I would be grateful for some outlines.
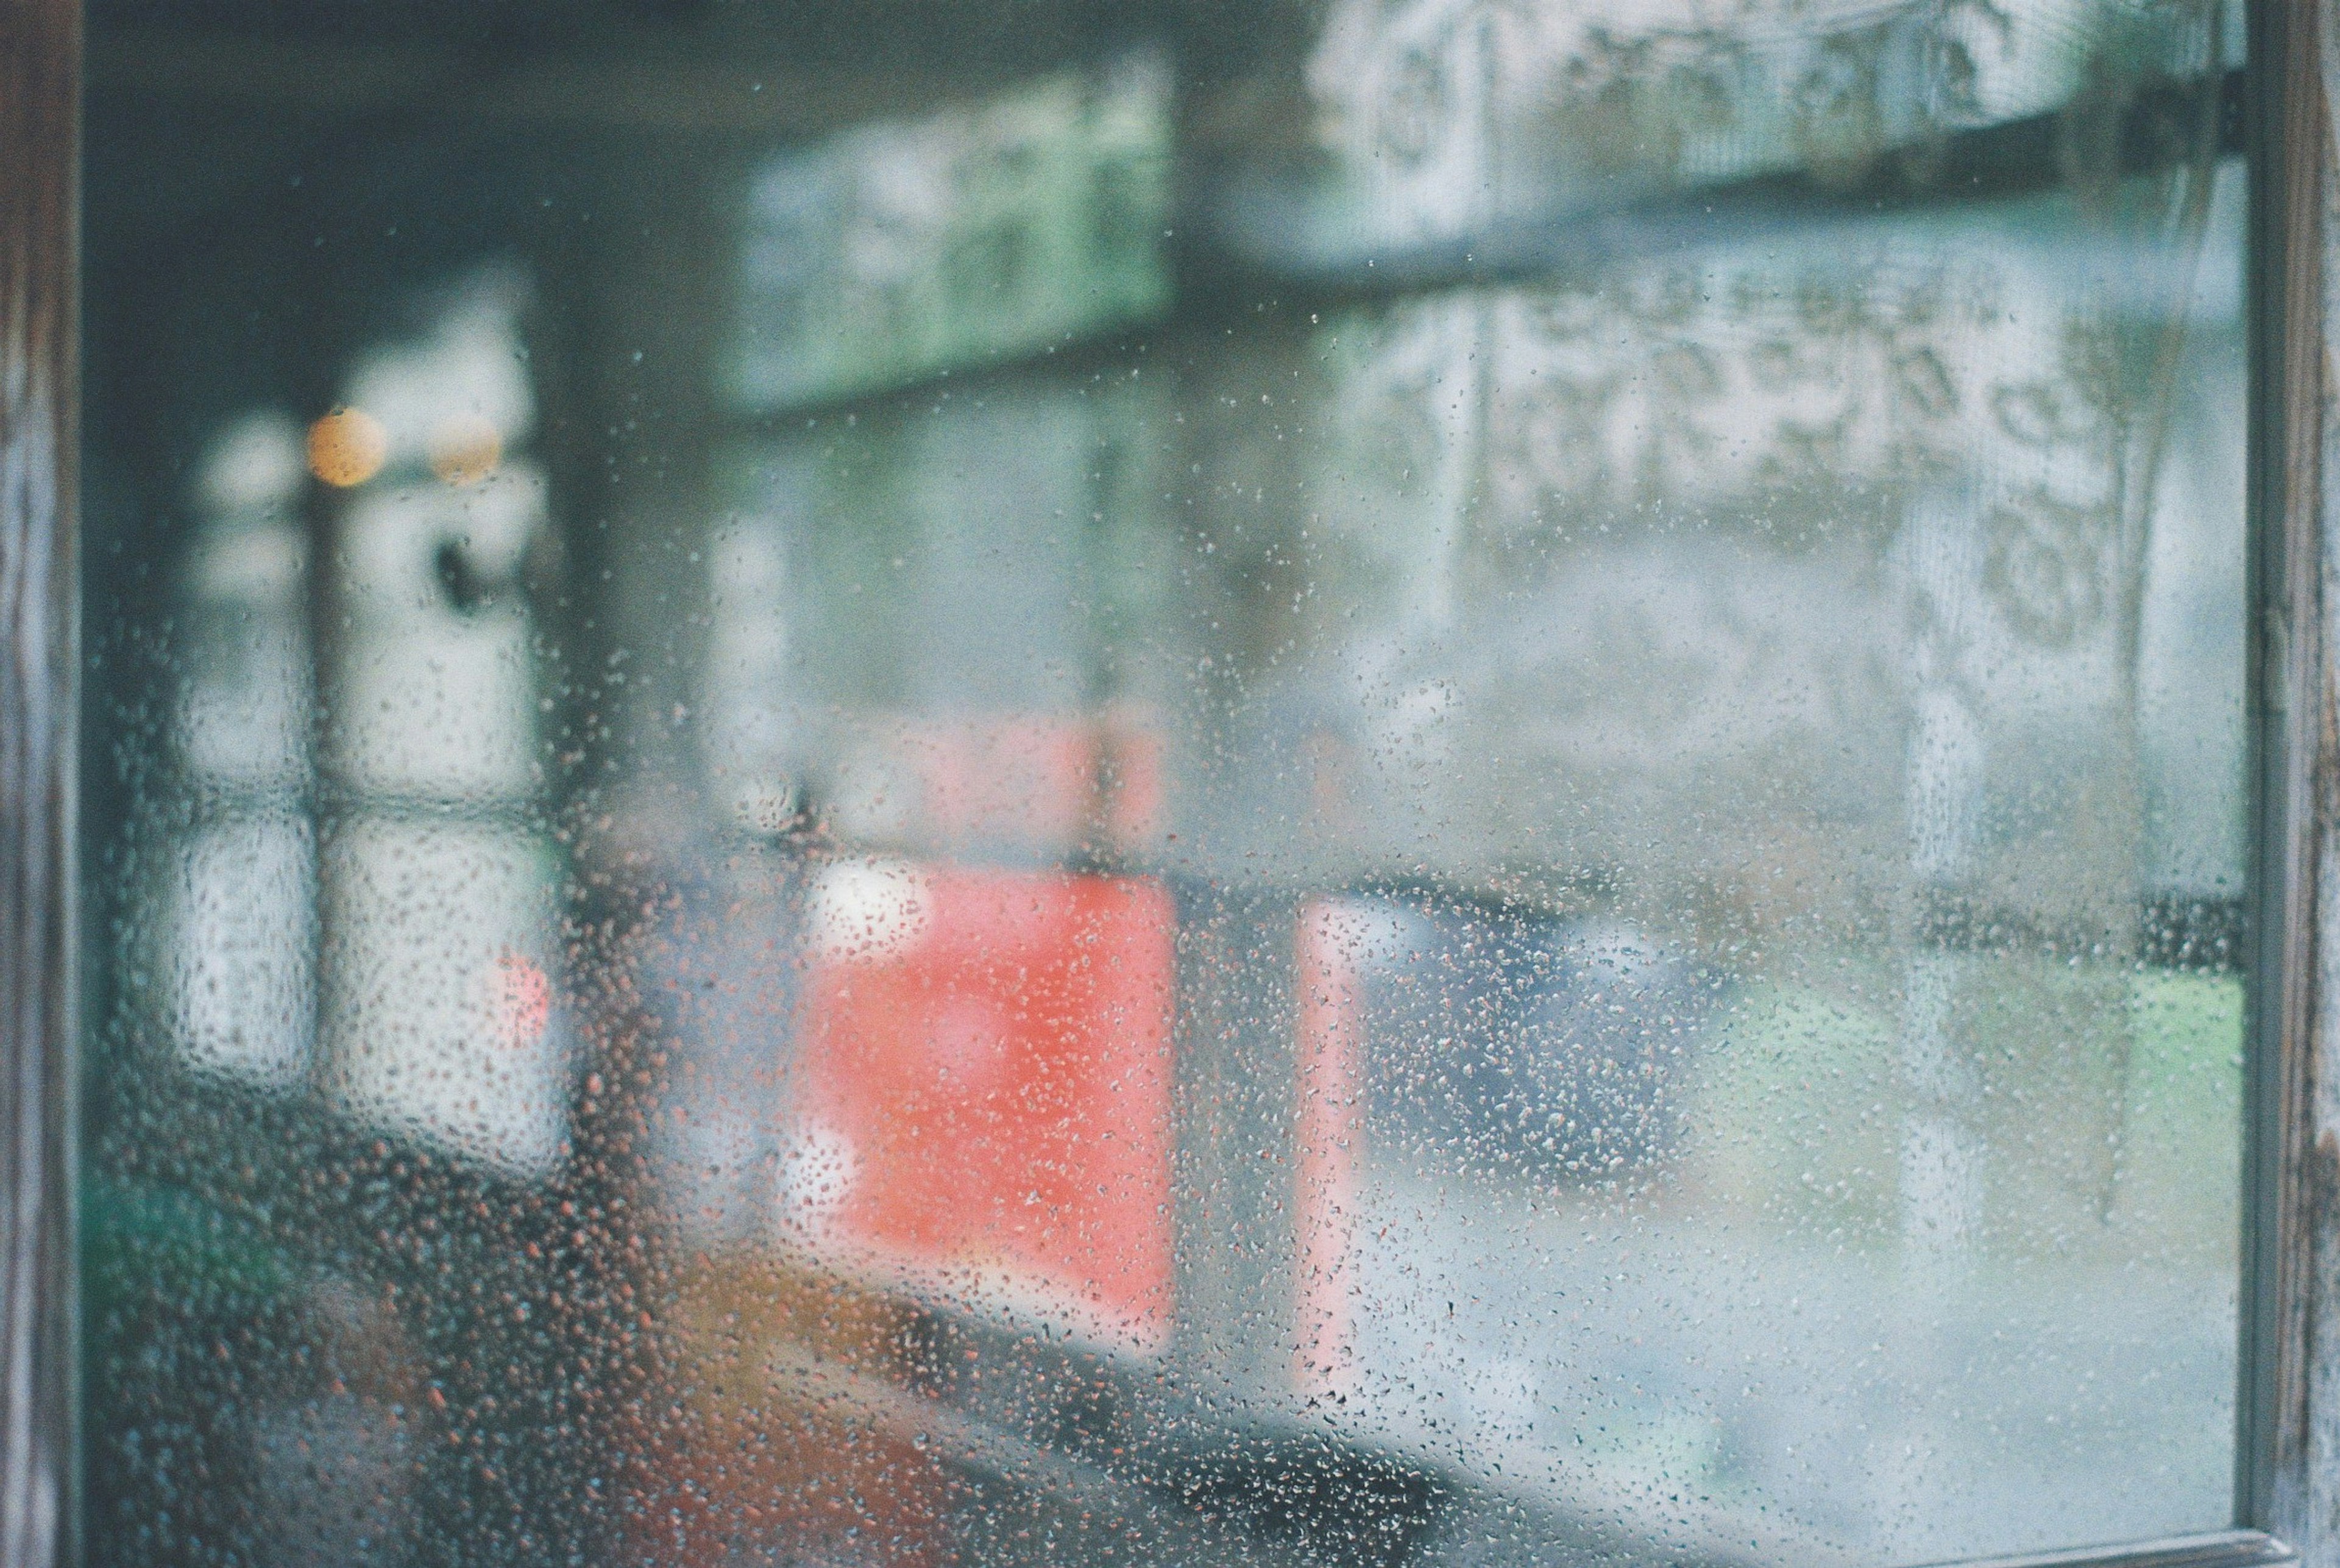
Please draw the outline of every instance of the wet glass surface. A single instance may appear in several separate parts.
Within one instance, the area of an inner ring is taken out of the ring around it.
[[[99,1560],[147,1563],[1921,1562],[2221,1528],[2233,1513],[2246,829],[2243,233],[2237,6],[1997,0],[1900,5],[1348,0],[1107,6],[491,5],[377,17],[229,3],[183,15],[120,1],[94,10],[89,196],[90,1047],[84,1186],[89,1539]]]

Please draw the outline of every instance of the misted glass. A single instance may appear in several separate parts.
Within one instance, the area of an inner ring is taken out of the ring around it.
[[[127,1563],[1913,1563],[2221,1529],[2234,1513],[2247,742],[2240,5],[2105,0],[1244,0],[889,6],[767,1],[385,7],[94,5],[90,173],[84,1516],[94,1558]]]

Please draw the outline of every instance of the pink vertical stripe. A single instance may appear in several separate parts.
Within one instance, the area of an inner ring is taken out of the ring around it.
[[[1354,1216],[1363,1136],[1362,1065],[1363,1011],[1351,920],[1338,902],[1316,898],[1303,906],[1296,944],[1301,996],[1298,1022],[1297,1219],[1298,1264],[1295,1379],[1304,1394],[1340,1394],[1353,1386],[1355,1371],[1352,1297],[1355,1285]]]

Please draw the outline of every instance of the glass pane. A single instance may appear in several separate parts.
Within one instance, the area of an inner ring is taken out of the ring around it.
[[[343,7],[94,5],[89,163],[87,1536],[99,1561],[148,1563],[1915,1563],[2221,1528],[2230,1519],[2237,1327],[2246,718],[2241,8],[2207,0],[1705,5],[1288,0],[1127,7],[640,3]]]

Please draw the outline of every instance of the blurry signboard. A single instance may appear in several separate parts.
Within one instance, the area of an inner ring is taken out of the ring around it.
[[[1128,1348],[1155,1348],[1166,1335],[1170,1302],[1171,1044],[1175,911],[1168,891],[1152,879],[1051,870],[931,866],[863,858],[827,867],[815,893],[812,960],[795,1083],[793,1123],[781,1174],[783,1231],[817,1252],[982,1305],[1040,1316]]]
[[[1162,247],[1169,205],[1170,78],[1158,65],[1140,57],[1106,71],[1062,74],[987,102],[915,121],[870,124],[763,164],[746,194],[737,332],[728,368],[729,392],[739,405],[761,410],[822,402],[913,381],[951,367],[1030,353],[1058,342],[1156,314],[1169,300]]]

